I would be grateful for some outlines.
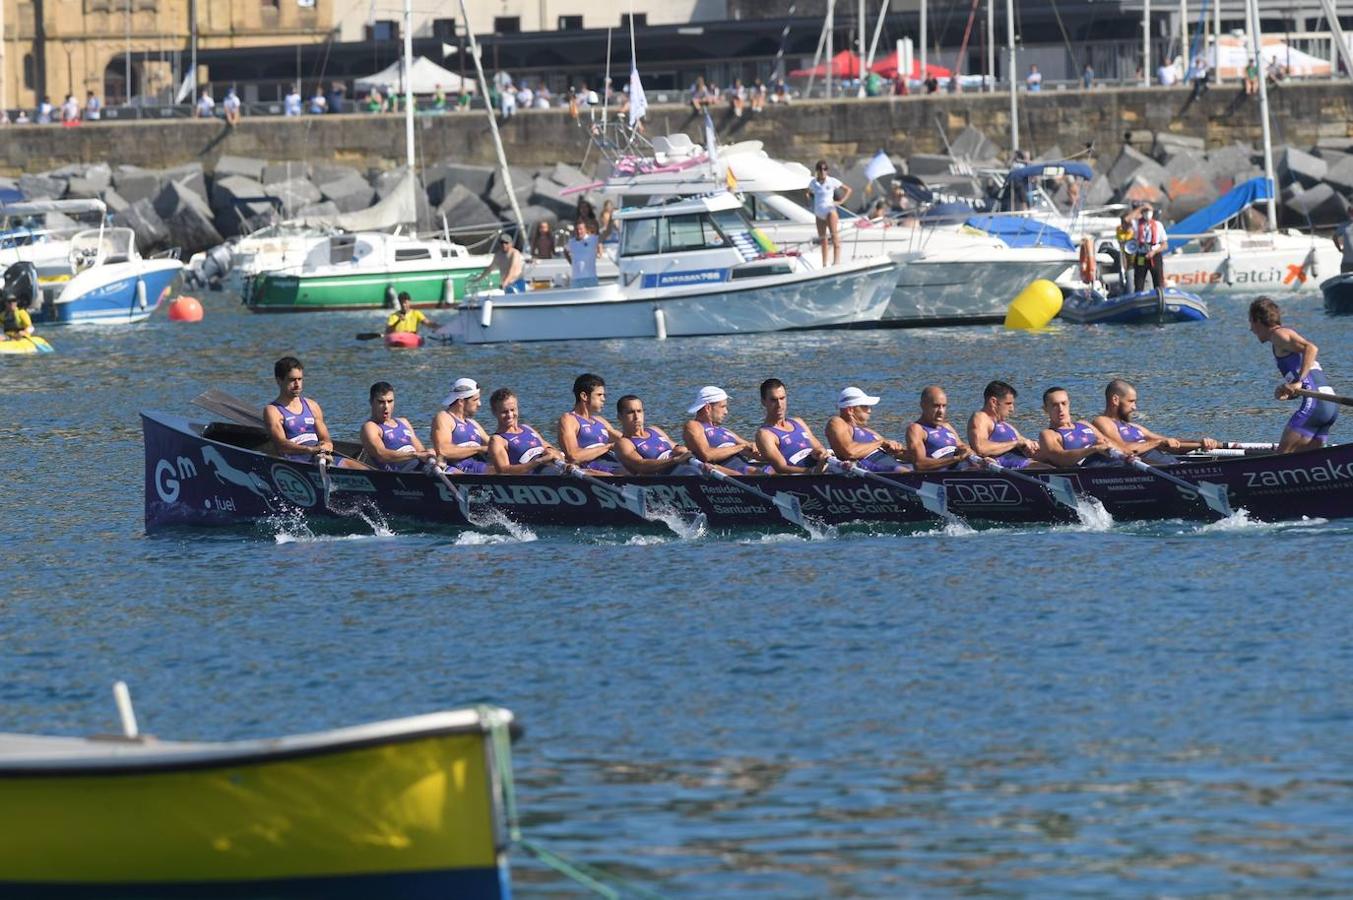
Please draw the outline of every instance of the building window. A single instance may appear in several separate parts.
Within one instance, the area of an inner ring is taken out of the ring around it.
[[[493,33],[498,34],[511,34],[520,33],[521,29],[521,21],[519,16],[511,17],[494,17]]]
[[[262,0],[261,4],[263,9],[268,10],[278,10],[280,5],[280,0]]]
[[[367,40],[376,41],[389,41],[399,39],[398,23],[392,20],[376,20],[367,25]]]
[[[636,28],[647,27],[647,13],[637,13],[632,15],[628,13],[623,13],[620,18],[620,25],[623,29],[629,27],[631,18],[633,19],[633,24]]]
[[[453,18],[439,18],[433,20],[432,25],[433,36],[438,39],[444,41],[454,40],[457,35],[457,20]]]
[[[582,15],[562,15],[558,17],[558,30],[581,30],[584,28]]]
[[[25,54],[23,58],[23,84],[26,89],[36,90],[36,72],[33,54]]]

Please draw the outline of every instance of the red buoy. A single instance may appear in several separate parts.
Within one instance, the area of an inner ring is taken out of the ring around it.
[[[168,316],[171,321],[182,322],[200,322],[204,314],[202,306],[198,300],[190,296],[179,296],[169,303]]]

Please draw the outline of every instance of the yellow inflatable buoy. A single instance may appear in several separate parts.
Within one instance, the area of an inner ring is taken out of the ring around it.
[[[1044,328],[1060,311],[1063,300],[1061,291],[1055,283],[1046,279],[1040,279],[1032,282],[1017,295],[1008,308],[1004,324],[1007,329],[1030,330]]]

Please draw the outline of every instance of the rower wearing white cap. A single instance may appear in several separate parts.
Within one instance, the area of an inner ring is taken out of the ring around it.
[[[947,418],[947,394],[937,385],[930,385],[923,389],[920,400],[921,416],[908,427],[906,434],[907,446],[917,472],[934,471],[952,467],[973,455],[970,447],[963,442]]]
[[[769,462],[777,474],[800,474],[823,471],[830,455],[802,419],[787,417],[787,391],[783,382],[772,377],[760,385],[760,397],[766,416],[757,433],[757,446],[763,458]]]
[[[838,414],[828,420],[825,431],[828,444],[839,459],[854,462],[866,471],[883,472],[907,471],[911,468],[900,463],[906,452],[905,444],[882,437],[877,431],[867,427],[873,406],[879,403],[881,397],[868,395],[860,388],[852,386],[842,390],[838,397]]]
[[[683,429],[684,443],[695,458],[707,463],[718,464],[740,473],[746,473],[750,469],[759,475],[760,469],[753,464],[760,459],[755,444],[744,439],[723,424],[728,414],[729,395],[721,388],[713,385],[706,385],[700,389],[687,412],[695,417],[687,421]]]
[[[435,414],[432,425],[432,447],[448,467],[465,474],[483,474],[489,469],[485,457],[489,441],[488,432],[473,418],[481,405],[481,392],[477,382],[467,377],[461,377],[454,382],[450,391],[443,399],[444,409]]]

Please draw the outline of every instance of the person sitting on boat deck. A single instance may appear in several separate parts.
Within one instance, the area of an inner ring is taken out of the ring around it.
[[[495,474],[532,474],[545,465],[564,463],[563,455],[541,437],[535,429],[520,422],[516,394],[507,388],[499,388],[490,397],[490,405],[497,421],[497,430],[489,438],[488,452],[491,470]]]
[[[436,413],[433,420],[431,436],[432,446],[440,459],[445,461],[449,471],[467,474],[484,474],[488,469],[488,463],[484,458],[490,440],[486,430],[473,418],[481,405],[481,393],[478,384],[471,378],[459,378],[453,384],[450,392],[442,400],[444,408]]]
[[[7,340],[23,338],[33,335],[35,329],[30,315],[27,310],[19,308],[17,299],[13,294],[5,295],[3,317],[0,321],[0,328],[4,329],[0,340]]]
[[[1025,438],[1007,421],[1014,412],[1017,390],[1011,385],[1001,380],[993,380],[983,390],[984,405],[970,417],[967,429],[968,443],[976,455],[993,460],[1002,467],[1011,469],[1044,468],[1044,464],[1033,461],[1039,449],[1039,443]]]
[[[425,324],[430,328],[436,329],[438,325],[425,315],[422,311],[412,308],[411,295],[407,292],[399,292],[398,297],[398,310],[389,315],[384,334],[401,333],[408,333],[417,334],[420,325]]]
[[[1090,459],[1090,465],[1111,463],[1109,452],[1115,448],[1113,443],[1090,423],[1072,418],[1068,390],[1055,386],[1047,389],[1043,396],[1043,408],[1049,419],[1049,426],[1041,432],[1037,459],[1055,467],[1075,467]]]
[[[908,426],[905,437],[907,450],[916,472],[935,471],[956,466],[972,457],[972,450],[961,438],[947,418],[947,395],[939,385],[929,385],[922,390],[920,398],[921,416]]]
[[[1141,207],[1134,231],[1135,235],[1136,251],[1134,267],[1134,284],[1137,292],[1146,291],[1146,274],[1151,274],[1153,288],[1158,291],[1164,291],[1166,287],[1163,268],[1163,255],[1168,245],[1168,236],[1164,227],[1154,216],[1153,207],[1148,202]]]
[[[713,385],[701,387],[687,412],[695,417],[687,421],[683,429],[684,444],[696,459],[706,463],[722,467],[737,474],[761,474],[765,471],[760,464],[762,460],[755,444],[742,438],[723,424],[727,417],[729,396],[723,389]]]
[[[634,475],[652,475],[669,474],[676,470],[691,469],[686,465],[693,456],[686,447],[675,443],[662,429],[655,426],[646,426],[643,403],[636,395],[624,395],[617,401],[617,413],[622,429],[622,434],[615,444],[615,453],[625,470]]]
[[[503,233],[500,237],[490,264],[477,274],[469,278],[467,284],[477,284],[496,269],[500,277],[500,285],[506,294],[526,293],[526,283],[524,276],[525,264],[523,254],[515,247],[511,234]]]
[[[1182,440],[1159,435],[1131,421],[1137,409],[1138,396],[1135,387],[1125,380],[1116,378],[1108,383],[1105,389],[1106,402],[1104,412],[1092,420],[1092,425],[1125,452],[1134,454],[1151,464],[1170,464],[1178,461],[1165,451],[1215,450],[1219,443],[1208,436],[1195,441]]]
[[[1318,347],[1282,323],[1279,305],[1269,297],[1264,296],[1253,301],[1249,309],[1250,329],[1261,343],[1271,343],[1275,362],[1284,380],[1275,391],[1275,398],[1280,400],[1298,397],[1293,391],[1299,389],[1332,394],[1333,390],[1327,383],[1323,370],[1317,359]],[[1338,407],[1329,401],[1306,397],[1287,423],[1280,440],[1279,451],[1284,453],[1324,445],[1338,415]]]
[[[868,395],[858,387],[851,386],[843,389],[838,396],[838,414],[831,417],[826,424],[825,433],[829,445],[837,458],[845,462],[852,462],[867,471],[892,473],[912,470],[910,466],[904,465],[899,461],[906,455],[906,444],[885,438],[876,431],[867,427],[874,406],[880,401],[880,397]]]
[[[573,385],[574,407],[559,418],[557,425],[559,444],[566,461],[598,474],[618,474],[624,469],[615,458],[614,450],[621,433],[599,415],[606,405],[605,381],[598,375],[587,373],[577,377]]]
[[[303,396],[303,366],[297,358],[285,355],[274,364],[274,375],[279,391],[278,396],[263,409],[263,416],[275,454],[292,461],[309,462],[323,455],[332,456],[334,448],[320,405],[315,401]],[[337,465],[352,468],[367,468],[362,464],[349,458],[340,458]]]
[[[436,461],[436,451],[425,448],[407,419],[394,417],[395,391],[388,382],[380,381],[371,385],[369,392],[371,416],[362,426],[360,436],[364,456],[375,469],[396,472],[415,471],[423,464]]]
[[[758,429],[756,439],[759,455],[772,466],[776,474],[792,474],[819,473],[825,470],[830,454],[821,444],[802,419],[787,417],[787,391],[783,382],[773,377],[760,385],[760,397],[766,416]]]

